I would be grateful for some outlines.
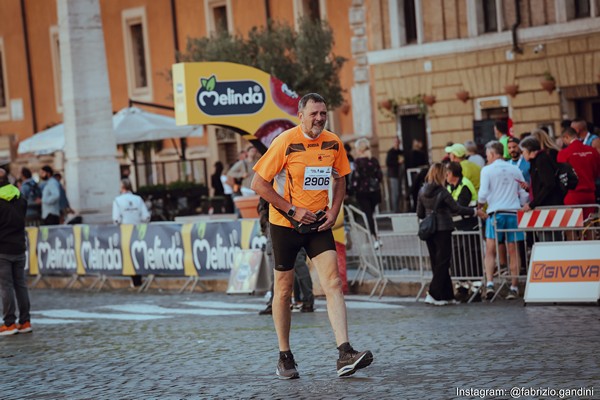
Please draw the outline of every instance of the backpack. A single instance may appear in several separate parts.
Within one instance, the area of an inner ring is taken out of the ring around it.
[[[557,163],[557,167],[555,171],[555,176],[557,185],[564,196],[570,190],[574,190],[577,186],[579,181],[576,173],[572,167],[569,163],[565,162],[566,163]]]

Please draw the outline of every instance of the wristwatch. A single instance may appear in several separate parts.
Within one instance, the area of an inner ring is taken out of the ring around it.
[[[287,211],[287,215],[291,218],[294,217],[294,216],[296,212],[296,208],[293,204],[292,206],[288,212]]]

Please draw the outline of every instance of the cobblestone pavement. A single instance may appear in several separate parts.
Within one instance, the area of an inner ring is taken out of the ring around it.
[[[599,338],[600,326],[600,308],[593,306],[522,306],[521,302],[500,301],[438,308],[404,299],[388,297],[381,301],[369,301],[365,296],[348,296],[348,305],[351,343],[358,349],[371,349],[376,357],[373,365],[349,378],[337,378],[335,367],[337,352],[323,301],[317,303],[318,311],[312,314],[293,313],[292,347],[302,376],[299,380],[279,381],[274,374],[278,355],[271,317],[256,315],[264,304],[260,296],[229,296],[217,293],[168,294],[160,293],[140,294],[123,291],[91,292],[35,289],[31,291],[34,333],[0,338],[0,398],[7,399],[315,399],[422,399],[483,398],[478,392],[459,392],[470,389],[499,389],[507,391],[485,398],[511,398],[508,392],[512,387],[562,389],[594,388],[593,395],[569,396],[564,398],[600,398]],[[521,398],[560,398],[542,393],[531,397],[524,392]]]

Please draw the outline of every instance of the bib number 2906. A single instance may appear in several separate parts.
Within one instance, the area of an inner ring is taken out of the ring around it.
[[[331,167],[306,167],[305,170],[303,188],[305,190],[326,190],[329,188],[331,177]]]

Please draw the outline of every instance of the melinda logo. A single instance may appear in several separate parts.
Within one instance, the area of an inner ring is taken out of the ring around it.
[[[209,78],[200,78],[201,86],[197,94],[196,99],[197,104],[201,111],[208,115],[216,116],[227,115],[253,114],[261,110],[265,103],[265,91],[261,85],[257,82],[248,80],[242,81],[225,81],[217,82],[215,75],[213,75]]]

